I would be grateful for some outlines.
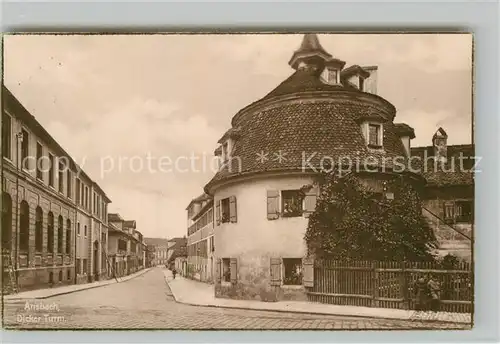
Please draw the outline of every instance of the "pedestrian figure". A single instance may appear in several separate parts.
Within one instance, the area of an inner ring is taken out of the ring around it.
[[[441,291],[441,287],[440,282],[436,279],[434,275],[431,274],[429,277],[429,281],[427,283],[428,288],[430,296],[430,302],[431,310],[436,312],[439,311],[440,305]]]
[[[175,279],[177,272],[175,268],[175,267],[172,269],[173,279]]]
[[[421,277],[417,279],[415,286],[416,304],[416,310],[420,311],[424,311],[427,310],[429,295],[429,291],[427,283],[425,277],[421,276]]]

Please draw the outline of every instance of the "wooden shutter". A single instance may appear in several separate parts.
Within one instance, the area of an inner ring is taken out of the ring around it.
[[[230,204],[230,222],[232,223],[236,223],[237,221],[237,212],[236,197],[234,196],[230,196],[229,200]]]
[[[215,266],[216,272],[215,270],[216,283],[220,283],[221,281],[221,260],[219,257],[216,261],[216,268]]]
[[[316,205],[317,198],[318,192],[318,187],[314,187],[309,190],[305,192],[304,203],[304,217],[309,217],[311,213],[313,213],[315,209]]]
[[[268,190],[267,193],[267,219],[269,220],[273,220],[278,218],[279,216],[279,191],[275,190]]]
[[[236,284],[237,280],[237,259],[235,258],[230,258],[230,279],[232,284]]]
[[[281,284],[281,273],[282,268],[281,266],[282,262],[281,258],[271,258],[270,261],[270,274],[271,278],[270,282],[271,286],[280,286]]]
[[[220,214],[221,204],[220,200],[217,200],[216,205],[216,224],[219,225],[220,225]]]
[[[304,258],[303,261],[303,285],[306,287],[313,287],[314,285],[314,260],[311,258]]]

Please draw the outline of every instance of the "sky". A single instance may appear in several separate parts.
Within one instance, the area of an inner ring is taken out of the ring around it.
[[[300,46],[303,35],[5,35],[4,37],[4,83],[28,110],[103,189],[112,201],[108,212],[118,212],[126,219],[135,219],[139,230],[147,237],[170,237],[186,235],[186,207],[190,200],[203,192],[202,188],[213,175],[213,168],[203,168],[202,160],[210,167],[218,140],[230,126],[230,120],[241,108],[266,95],[293,72],[288,62],[293,52]],[[430,145],[432,136],[439,126],[447,131],[449,144],[471,144],[472,34],[319,34],[320,42],[330,54],[347,62],[346,67],[352,64],[378,66],[378,94],[392,103],[397,109],[396,122],[404,122],[415,128],[416,138],[410,142],[412,146]]]

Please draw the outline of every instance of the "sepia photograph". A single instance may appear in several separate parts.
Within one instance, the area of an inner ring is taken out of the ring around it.
[[[433,33],[378,32],[192,33],[150,34],[3,34],[2,130],[1,134],[2,168],[1,226],[2,268],[2,327],[7,330],[138,330],[471,330],[474,316],[474,176],[481,171],[481,158],[475,155],[473,101],[473,34],[465,32]]]

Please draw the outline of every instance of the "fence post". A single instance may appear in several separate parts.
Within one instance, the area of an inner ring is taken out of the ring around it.
[[[403,309],[408,309],[409,307],[408,292],[408,288],[406,276],[406,272],[405,268],[407,263],[403,260],[401,263],[400,281],[401,293],[403,300]]]
[[[372,261],[372,277],[373,281],[372,286],[373,286],[371,307],[378,307],[379,305],[378,297],[379,291],[379,274],[377,268],[377,263],[376,261]]]

